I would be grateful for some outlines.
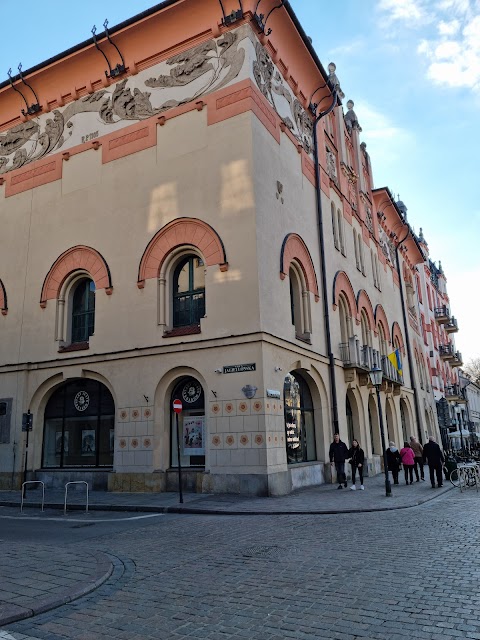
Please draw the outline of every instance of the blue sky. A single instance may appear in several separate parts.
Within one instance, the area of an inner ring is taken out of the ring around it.
[[[477,325],[480,312],[480,202],[474,185],[480,181],[476,157],[480,148],[480,0],[344,0],[340,3],[317,0],[290,0],[325,66],[333,60],[346,98],[354,100],[356,113],[363,130],[362,137],[372,158],[375,186],[387,186],[407,204],[409,220],[417,232],[422,226],[433,261],[441,260],[447,277],[452,311],[459,321],[460,330],[455,339],[466,360],[480,354]],[[80,3],[68,3],[51,0],[46,4],[25,0],[20,7],[23,17],[21,29],[4,28],[0,41],[0,80],[6,79],[9,66],[15,71],[20,60],[26,69],[88,38],[94,23],[100,32],[106,16],[112,26],[153,5],[149,0],[84,0]],[[3,1],[2,24],[18,25],[18,3]]]

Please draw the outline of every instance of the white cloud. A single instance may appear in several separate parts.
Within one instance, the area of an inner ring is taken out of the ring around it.
[[[480,0],[421,0],[379,0],[377,7],[390,22],[401,22],[424,32],[417,46],[417,52],[427,61],[427,77],[434,83],[441,86],[470,89],[480,93]],[[430,31],[425,28],[434,25],[436,29],[435,35]]]
[[[387,21],[392,22],[399,20],[414,24],[422,22],[426,17],[422,4],[419,0],[380,0],[378,7],[380,11],[385,13]]]

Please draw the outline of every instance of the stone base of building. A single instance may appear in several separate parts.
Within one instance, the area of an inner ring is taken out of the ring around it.
[[[6,472],[0,472],[0,490],[4,491],[15,490],[19,490],[23,481],[23,474],[19,472],[13,474]]]
[[[104,491],[108,490],[108,479],[111,472],[107,470],[36,470],[28,480],[38,480],[44,482],[46,489],[64,489],[67,482],[83,481],[88,483],[89,490]],[[78,484],[79,490],[84,490],[83,486]]]

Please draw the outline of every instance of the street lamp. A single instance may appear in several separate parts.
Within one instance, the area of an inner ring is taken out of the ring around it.
[[[377,400],[379,415],[380,428],[383,451],[384,465],[386,497],[392,497],[391,485],[389,477],[387,456],[385,442],[383,418],[380,396],[380,388],[382,383],[383,373],[382,369],[375,364],[369,374],[372,385],[376,388]]]

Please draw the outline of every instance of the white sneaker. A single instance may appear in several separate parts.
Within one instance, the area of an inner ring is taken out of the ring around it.
[[[364,485],[361,485],[360,489],[362,490],[366,490],[365,489]]]
[[[352,491],[355,491],[356,489],[356,485],[352,485],[351,488]]]

